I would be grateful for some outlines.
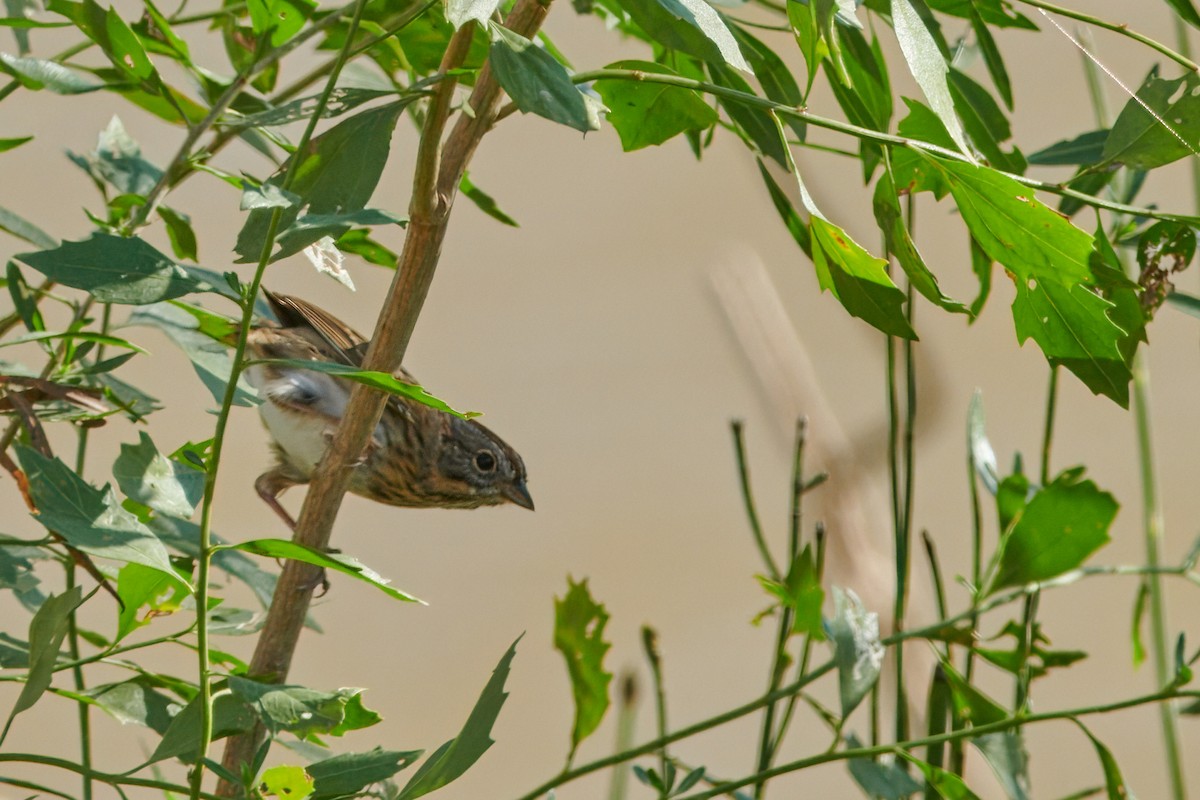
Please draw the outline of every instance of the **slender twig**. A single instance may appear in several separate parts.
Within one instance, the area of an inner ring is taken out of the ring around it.
[[[798,557],[802,514],[802,502],[805,484],[803,470],[803,458],[806,439],[806,422],[803,418],[797,421],[793,460],[792,485],[791,521],[789,535],[789,576],[794,568]],[[781,605],[777,622],[776,637],[768,688],[768,692],[779,689],[789,664],[788,645],[794,622],[794,610],[786,605]],[[758,757],[756,770],[760,772],[772,765],[778,747],[786,730],[781,726],[777,731],[775,720],[778,704],[773,702],[765,708],[760,732]],[[758,800],[766,796],[766,782],[754,785],[754,798]]]
[[[631,671],[624,674],[620,680],[620,699],[617,709],[615,752],[621,752],[632,747],[638,700],[638,695],[636,674]],[[626,768],[613,769],[608,796],[608,800],[626,800],[629,772]]]
[[[1105,704],[1015,717],[987,724],[908,741],[901,744],[854,748],[825,753],[791,762],[739,780],[729,782],[707,790],[684,796],[679,800],[708,800],[760,781],[822,764],[853,759],[873,759],[878,756],[913,750],[941,743],[968,739],[1008,731],[1020,726],[1059,720],[1068,720],[1076,717],[1110,713],[1130,708],[1154,703],[1163,704],[1181,698],[1200,697],[1200,691],[1180,692],[1172,689]]]
[[[657,633],[648,626],[642,626],[641,633],[643,650],[650,668],[655,702],[656,729],[659,740],[665,738],[667,734],[666,698],[661,659],[657,642]],[[659,776],[662,782],[659,794],[661,800],[668,798],[670,788],[667,784],[667,768],[669,757],[666,744],[658,751],[659,761]]]
[[[109,785],[115,788],[122,786],[134,786],[153,789],[168,793],[187,794],[188,787],[164,781],[137,777],[125,774],[107,773],[85,768],[80,764],[69,760],[31,753],[0,753],[0,763],[29,763],[52,767],[82,775],[88,775],[95,781]],[[200,800],[221,800],[218,796],[210,793],[201,793]]]
[[[90,773],[92,768],[92,747],[90,717],[90,705],[79,701],[77,705],[77,712],[80,746],[80,766],[87,771],[82,774],[82,800],[91,800],[93,793],[93,779]],[[75,610],[68,617],[68,651],[73,662],[80,659],[80,639]],[[77,664],[72,669],[72,679],[75,692],[82,693],[86,688],[82,667]],[[68,558],[65,563],[66,577],[66,587],[68,591],[76,585],[76,564]]]
[[[863,140],[894,146],[904,147],[944,159],[967,163],[971,163],[965,154],[922,141],[884,133],[811,113],[803,109],[778,103],[763,97],[717,85],[680,76],[631,70],[606,68],[577,73],[571,78],[574,83],[586,83],[602,79],[634,81],[681,87],[733,100],[747,106],[769,110],[783,116],[802,120],[816,127],[846,134]],[[1200,221],[1197,217],[1138,207],[1093,196],[1061,184],[1048,183],[1020,175],[995,170],[1000,174],[1030,188],[1078,200],[1092,207],[1151,218],[1195,224]]]
[[[523,795],[517,800],[539,800],[553,789],[592,773],[656,751],[663,747],[723,725],[759,710],[779,699],[799,694],[802,689],[834,670],[836,663],[831,659],[791,683],[742,705],[641,745],[566,770]],[[1098,575],[1144,575],[1152,571],[1145,567],[1117,565],[1083,568],[1047,581],[1015,588],[973,605],[968,610],[933,624],[896,633],[881,640],[888,647],[909,640],[943,636],[948,629],[1035,592],[1071,585],[1083,577]],[[1057,712],[1061,717],[1076,713],[1098,713],[1095,709],[1103,708],[1113,710],[1163,699],[1191,696],[1200,696],[1200,692],[1165,692],[1106,706],[1067,712]],[[983,725],[968,730],[937,737],[905,742],[905,746],[915,749],[942,741],[956,742],[992,731]],[[794,764],[790,768],[786,765],[749,778],[737,785],[723,784],[720,791],[704,796],[713,797],[798,768]],[[1182,577],[1200,587],[1200,574],[1184,566],[1156,569],[1158,574]],[[842,751],[844,758],[866,757],[893,752],[895,745],[883,745],[862,750]],[[1041,721],[1045,716],[1030,715],[1005,721],[1009,726],[995,730],[1006,730],[1018,724]],[[690,795],[686,800],[697,800]]]
[[[754,541],[769,577],[777,582],[782,581],[782,574],[772,555],[766,542],[754,499],[750,480],[748,463],[745,450],[744,425],[741,420],[735,420],[730,423],[733,435],[740,487],[746,515]]]
[[[1149,47],[1193,72],[1200,71],[1200,66],[1186,56],[1151,38],[1131,29],[1126,23],[1113,23],[1088,14],[1039,0],[1016,0],[1023,4],[1089,24],[1118,34],[1134,40]]]

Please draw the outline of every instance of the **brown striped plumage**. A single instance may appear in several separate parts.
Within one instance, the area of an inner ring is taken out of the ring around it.
[[[487,428],[473,420],[464,420],[400,396],[391,396],[361,461],[353,471],[348,491],[385,504],[412,507],[473,508],[510,502],[532,510],[534,504],[525,486],[526,474],[521,456]],[[295,523],[276,498],[291,485],[307,483],[344,411],[351,383],[323,373],[269,364],[257,364],[248,373],[263,400],[260,410],[272,439],[278,463],[255,481],[260,496],[293,528]],[[331,315],[299,298],[264,292],[280,324],[255,327],[247,341],[255,359],[291,359],[328,361],[360,367],[368,340]],[[407,383],[417,383],[403,368],[395,375]]]

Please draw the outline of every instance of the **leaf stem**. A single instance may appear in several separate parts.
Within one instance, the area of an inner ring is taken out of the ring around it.
[[[570,78],[576,84],[605,79],[638,81],[685,88],[733,100],[748,106],[769,110],[781,115],[802,120],[816,127],[846,134],[864,140],[893,146],[904,147],[946,159],[971,164],[967,157],[961,153],[922,141],[885,133],[810,113],[802,108],[785,105],[756,95],[681,76],[611,68],[606,68],[577,73]],[[1163,212],[1103,199],[1072,189],[1065,185],[1050,183],[1011,173],[994,170],[998,173],[1030,188],[1078,200],[1092,207],[1156,219],[1183,222],[1187,224],[1200,224],[1200,217]]]
[[[90,716],[90,707],[87,703],[79,702],[77,706],[78,728],[80,744],[80,765],[85,771],[82,775],[82,800],[93,800],[93,780],[90,773],[92,768],[92,750]],[[68,616],[68,651],[72,660],[77,662],[80,657],[79,636],[76,611],[74,609]],[[81,694],[86,688],[82,666],[76,663],[72,668],[72,678],[75,691]],[[65,564],[66,576],[66,588],[69,592],[76,584],[76,564],[68,557]]]
[[[1200,67],[1188,57],[1151,38],[1131,29],[1126,23],[1113,23],[1088,14],[1039,0],[1015,0],[1023,4],[1053,13],[1110,31],[1134,40],[1149,47],[1193,72],[1200,71]]]
[[[667,734],[666,702],[661,660],[657,642],[657,633],[648,626],[643,626],[641,630],[643,649],[650,667],[655,699],[656,727],[659,740],[664,739]],[[666,800],[671,788],[667,783],[667,769],[669,758],[665,743],[658,751],[659,761],[659,776],[662,782],[659,794],[660,800]]]

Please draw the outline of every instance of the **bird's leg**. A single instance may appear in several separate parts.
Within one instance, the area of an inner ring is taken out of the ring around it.
[[[290,514],[282,506],[277,499],[279,495],[298,482],[289,477],[281,467],[276,467],[259,476],[255,482],[255,489],[262,500],[283,520],[290,530],[295,531],[296,522]]]

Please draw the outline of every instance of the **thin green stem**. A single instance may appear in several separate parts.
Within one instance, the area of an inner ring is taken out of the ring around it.
[[[1050,461],[1055,420],[1059,369],[1057,365],[1051,365],[1046,405],[1044,428],[1041,451],[1040,481],[1043,486],[1048,485],[1050,481]]]
[[[814,534],[815,549],[815,569],[818,584],[823,584],[823,574],[826,542],[825,529],[823,522],[816,522]],[[787,698],[785,710],[778,727],[778,732],[772,745],[773,751],[778,749],[786,732],[790,726],[799,696],[799,692]],[[797,679],[806,674],[811,657],[813,642],[813,635],[805,635],[799,658],[796,664],[795,674]]]
[[[183,794],[187,792],[187,787],[165,781],[135,777],[135,776],[102,772],[87,768],[80,764],[69,760],[30,753],[0,753],[0,763],[30,763],[48,766],[82,775],[90,776],[95,781],[109,785],[115,788],[123,786],[133,786],[153,789],[169,793]],[[200,800],[220,800],[222,799],[210,793],[201,793]]]
[[[617,711],[615,752],[622,752],[632,747],[638,700],[637,681],[635,673],[630,672],[623,675],[620,681],[621,691]],[[608,796],[608,800],[626,800],[629,770],[616,767],[612,774]]]
[[[739,420],[735,420],[731,424],[735,447],[735,452],[742,496],[747,517],[754,540],[769,576],[777,582],[782,580],[781,573],[766,543],[753,496],[750,480],[744,440],[744,424]]]
[[[658,649],[656,632],[648,626],[643,626],[641,631],[644,652],[650,667],[654,689],[657,733],[660,740],[667,738],[667,725],[665,691],[660,653]],[[659,795],[662,800],[666,800],[670,789],[666,781],[668,760],[667,746],[665,742],[658,751],[659,759],[659,776],[663,783]]]
[[[760,710],[770,703],[798,692],[804,687],[834,670],[835,666],[831,660],[796,681],[773,692],[730,710],[624,751],[566,770],[532,790],[520,796],[519,800],[540,800],[553,789],[599,770],[614,766],[644,755],[656,752],[673,743],[712,729]]]
[[[684,796],[679,800],[706,800],[726,794],[759,781],[823,764],[854,759],[872,759],[882,755],[896,754],[946,742],[970,739],[1011,730],[1019,726],[1115,712],[1129,708],[1155,703],[1166,703],[1184,697],[1200,697],[1200,691],[1182,692],[1168,690],[1105,704],[1015,717],[987,724],[908,741],[895,745],[885,745],[854,748],[825,753],[791,762],[739,780],[725,783],[711,789]]]
[[[1014,708],[1020,711],[1026,709],[1029,703],[1030,689],[1032,677],[1031,659],[1035,642],[1037,612],[1040,598],[1040,592],[1033,592],[1026,597],[1023,605],[1022,618],[1022,635],[1020,661],[1020,665],[1016,678],[1016,684],[1014,700]]]
[[[798,555],[802,514],[802,503],[805,486],[803,471],[803,457],[806,438],[806,423],[803,418],[797,421],[793,461],[792,484],[791,520],[789,534],[789,575]],[[777,621],[776,636],[768,688],[768,692],[778,689],[784,678],[789,662],[788,645],[794,622],[794,612],[792,608],[781,604]],[[758,760],[756,769],[761,772],[770,766],[786,729],[781,725],[777,731],[775,720],[778,704],[773,702],[765,708],[760,732]],[[759,783],[754,786],[754,800],[761,800],[766,794],[766,783]]]
[[[964,163],[972,163],[964,154],[922,141],[884,133],[837,120],[816,115],[799,108],[782,104],[752,94],[681,76],[622,69],[597,69],[572,75],[572,81],[577,84],[601,80],[626,80],[680,87],[736,101],[746,106],[770,110],[780,115],[803,120],[812,126],[845,134],[864,140],[894,146],[904,147],[941,158]],[[1074,198],[1091,207],[1152,218],[1194,224],[1200,223],[1200,218],[1139,207],[1100,198],[1067,187],[997,170],[1001,174],[1027,187],[1061,196]]]
[[[1134,40],[1149,47],[1193,72],[1200,71],[1200,67],[1188,57],[1153,39],[1129,28],[1126,23],[1113,23],[1088,14],[1039,0],[1016,0],[1023,4],[1089,24],[1118,34]]]
[[[1143,504],[1144,541],[1147,566],[1155,570],[1159,567],[1165,540],[1163,512],[1158,496],[1157,470],[1153,453],[1150,401],[1149,375],[1143,352],[1135,356],[1133,368],[1133,400]],[[1155,676],[1158,686],[1166,686],[1170,679],[1171,658],[1164,589],[1159,573],[1152,573],[1146,576],[1151,624]],[[1159,708],[1166,761],[1174,800],[1183,800],[1186,796],[1186,784],[1177,731],[1177,716],[1174,706],[1168,703]]]
[[[777,700],[799,694],[802,689],[835,670],[835,662],[831,659],[791,683],[742,705],[646,743],[564,771],[523,795],[517,800],[540,800],[553,789],[599,770],[617,765],[741,718],[758,710]],[[1015,588],[995,596],[961,613],[933,624],[897,633],[882,639],[882,645],[889,646],[912,639],[926,639],[944,634],[947,629],[1035,592],[1071,585],[1083,577],[1094,575],[1145,575],[1153,571],[1143,566],[1098,566],[1076,570],[1051,580]],[[942,741],[955,742],[971,736],[1008,729],[1017,724],[1041,721],[1046,715],[1030,715],[996,724],[1008,726],[1000,728],[978,726],[969,730],[903,743],[913,749]],[[1098,713],[1097,709],[1114,710],[1159,699],[1200,696],[1200,692],[1164,692],[1107,706],[1090,707],[1072,712],[1058,712],[1058,716],[1069,716],[1074,713]],[[1154,569],[1158,574],[1180,576],[1200,587],[1200,573],[1193,572],[1185,566]],[[845,751],[837,758],[868,757],[894,751],[894,745],[884,745],[864,750]],[[736,785],[725,784],[710,797],[728,793],[739,787],[755,783],[761,777],[756,775]],[[760,776],[766,779],[790,770],[780,766]]]
[[[255,304],[278,232],[282,209],[276,206],[271,215],[257,266],[242,302],[242,316],[228,380],[215,428],[212,447],[207,465],[201,513],[197,584],[195,593],[200,721],[199,754],[191,775],[191,800],[200,798],[205,763],[213,734],[213,717],[207,611],[209,595],[209,577],[213,548],[211,526],[217,476],[224,450],[226,430],[238,389],[238,382],[246,366],[245,357]],[[297,159],[287,171],[281,186],[283,192],[290,190],[298,174],[301,161],[300,154],[305,154],[335,86],[359,25],[366,0],[356,0],[346,39],[315,108],[297,145]]]
[[[80,745],[80,765],[86,772],[82,776],[82,800],[90,800],[93,796],[93,780],[90,774],[92,766],[92,749],[90,715],[90,704],[80,702],[76,703]],[[68,617],[68,651],[72,660],[76,662],[80,659],[80,640],[77,623],[76,615],[73,611]],[[72,678],[75,691],[80,694],[85,691],[86,685],[81,664],[75,664],[72,668]],[[69,557],[65,563],[66,579],[66,587],[68,591],[76,585],[76,565]]]

